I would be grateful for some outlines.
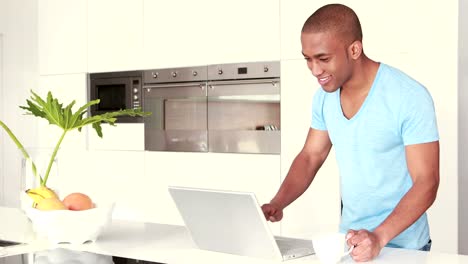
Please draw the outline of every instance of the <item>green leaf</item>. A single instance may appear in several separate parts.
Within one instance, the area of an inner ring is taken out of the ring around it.
[[[37,169],[35,164],[34,161],[31,160],[30,156],[24,147],[17,138],[7,125],[0,120],[0,126],[4,128],[4,129],[16,145],[17,147],[21,152],[26,161],[31,162],[32,171],[34,176],[38,178],[40,183],[42,184],[43,182],[43,180],[41,176],[37,173]]]
[[[95,122],[97,123],[93,123],[92,126],[96,131],[96,132],[98,135],[98,136],[102,138],[103,136],[102,132],[102,128],[100,124],[101,123]]]
[[[73,115],[71,122],[71,126],[69,127],[73,127],[76,126],[76,122],[81,121],[83,117],[83,116],[87,111],[87,109],[93,105],[97,104],[101,101],[98,99],[96,100],[94,100],[87,103],[78,109],[78,111],[74,114]]]
[[[59,127],[63,130],[62,134],[56,145],[41,185],[45,187],[49,174],[50,170],[58,150],[67,132],[76,129],[79,131],[84,127],[88,125],[92,125],[99,137],[103,137],[101,124],[104,122],[114,126],[118,116],[147,116],[151,114],[150,112],[142,112],[141,108],[135,109],[127,109],[84,118],[84,116],[87,112],[89,107],[93,105],[99,104],[99,100],[90,101],[83,105],[74,113],[73,113],[72,109],[75,104],[74,100],[64,108],[62,103],[59,102],[58,99],[54,98],[51,92],[48,92],[47,97],[45,100],[31,90],[32,95],[29,100],[26,100],[28,106],[19,106],[26,111],[26,114],[46,119],[51,125],[55,125]],[[19,147],[19,141],[15,141]]]

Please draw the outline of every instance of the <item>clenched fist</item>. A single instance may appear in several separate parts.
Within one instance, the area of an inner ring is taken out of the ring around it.
[[[283,211],[280,207],[273,203],[269,203],[262,205],[262,207],[261,207],[266,219],[269,221],[274,222],[280,221],[283,217]]]
[[[373,259],[378,256],[383,247],[380,243],[379,239],[376,234],[367,230],[362,229],[357,231],[355,230],[349,230],[346,236],[347,242],[349,246],[354,245],[354,248],[350,254],[354,261],[359,262],[369,261]]]

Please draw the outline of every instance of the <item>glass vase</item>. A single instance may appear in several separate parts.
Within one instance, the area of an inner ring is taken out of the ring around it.
[[[37,188],[41,185],[40,183],[39,176],[44,178],[50,163],[53,150],[51,149],[35,148],[26,149],[31,159],[22,158],[22,171],[20,187],[20,195],[21,207],[25,208],[24,206],[30,207],[32,204],[32,200],[26,195],[25,191],[29,189]],[[49,173],[47,184],[48,187],[53,189],[58,194],[54,188],[51,179],[57,179],[58,169],[58,164],[57,157],[55,157],[50,168]],[[35,166],[36,176],[34,173],[34,165]]]

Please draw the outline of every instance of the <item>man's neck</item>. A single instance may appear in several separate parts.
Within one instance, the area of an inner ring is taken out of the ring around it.
[[[366,95],[369,91],[372,86],[380,64],[374,61],[363,55],[363,58],[356,62],[352,75],[351,79],[342,86],[341,92],[342,96],[351,97],[360,97]]]

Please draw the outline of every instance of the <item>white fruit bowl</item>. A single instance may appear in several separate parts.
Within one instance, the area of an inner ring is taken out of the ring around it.
[[[46,238],[52,243],[61,243],[63,242],[75,244],[80,244],[89,241],[95,241],[106,226],[110,224],[112,217],[112,213],[114,204],[109,204],[107,205],[98,205],[92,209],[80,211],[63,210],[43,211],[33,208],[25,208],[24,210],[26,214],[32,222],[34,230],[37,236],[42,238]]]

